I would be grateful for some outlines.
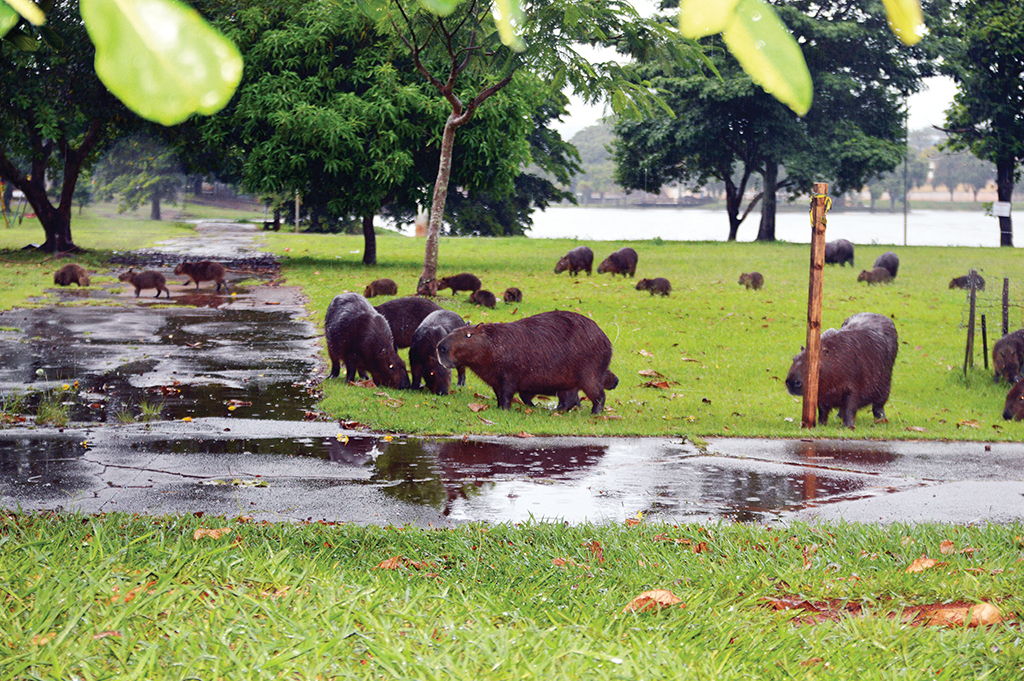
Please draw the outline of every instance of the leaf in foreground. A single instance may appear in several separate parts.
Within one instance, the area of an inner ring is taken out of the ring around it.
[[[680,598],[670,591],[666,590],[650,590],[641,593],[623,608],[622,612],[637,612],[660,611],[661,609],[678,606],[679,607],[686,607]]]
[[[228,527],[221,528],[212,529],[208,528],[199,528],[195,530],[193,540],[198,540],[202,538],[207,537],[214,539],[219,539],[231,532],[232,528]]]

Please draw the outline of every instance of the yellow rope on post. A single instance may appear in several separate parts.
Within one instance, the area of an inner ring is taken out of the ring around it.
[[[814,222],[814,213],[813,211],[815,199],[821,198],[825,198],[824,212],[822,216],[822,224],[827,224],[827,213],[831,208],[832,204],[831,199],[828,195],[816,194],[812,194],[810,204],[810,221],[813,228]]]

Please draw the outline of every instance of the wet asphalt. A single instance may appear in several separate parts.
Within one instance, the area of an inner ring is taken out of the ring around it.
[[[307,317],[300,291],[276,285],[273,264],[255,247],[255,227],[205,222],[197,228],[203,239],[179,239],[133,257],[167,273],[172,301],[139,298],[113,284],[87,292],[90,299],[105,298],[106,306],[57,306],[0,313],[0,394],[64,394],[71,410],[71,423],[63,428],[36,426],[29,421],[4,425],[0,432],[0,508],[88,513],[123,512],[154,514],[202,513],[274,521],[319,521],[443,528],[466,522],[549,521],[615,523],[638,517],[667,522],[749,522],[838,521],[880,523],[1008,523],[1024,519],[1024,446],[1017,444],[795,440],[713,439],[699,444],[673,438],[424,438],[381,436],[316,418],[315,407],[325,368],[319,331]],[[229,263],[230,293],[216,294],[208,281],[197,292],[173,275],[174,263],[184,257],[219,259]],[[158,420],[139,422],[143,407],[160,409]],[[66,302],[87,293],[73,288],[58,293]]]

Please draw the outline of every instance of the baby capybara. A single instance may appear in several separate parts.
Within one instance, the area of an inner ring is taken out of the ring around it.
[[[599,266],[597,270],[599,274],[607,272],[613,275],[620,274],[624,277],[628,274],[631,278],[634,276],[638,260],[638,256],[635,250],[629,247],[625,247],[609,255]]]
[[[496,305],[496,296],[490,291],[483,289],[479,289],[479,290],[472,292],[469,297],[469,301],[475,304],[494,309]]]
[[[1024,381],[1017,381],[1011,388],[1006,398],[1002,417],[1006,420],[1024,420]]]
[[[892,277],[890,271],[882,267],[877,267],[870,270],[862,270],[857,279],[858,282],[866,282],[870,285],[876,283],[887,283],[892,281]]]
[[[972,278],[973,278],[975,289],[981,291],[985,290],[985,279],[980,275],[976,273],[953,278],[949,284],[949,289],[959,288],[962,289],[971,289]]]
[[[508,287],[503,295],[503,301],[506,303],[520,303],[523,299],[523,294],[521,290],[516,287]]]
[[[79,287],[90,285],[90,279],[88,273],[81,265],[70,263],[65,265],[55,272],[54,277],[54,283],[61,286],[67,286],[75,282]]]
[[[479,278],[470,273],[462,273],[455,275],[439,279],[437,289],[440,290],[446,288],[450,288],[453,295],[460,291],[476,291],[480,289],[482,284]]]
[[[641,279],[635,286],[635,290],[647,290],[652,296],[656,293],[663,296],[668,296],[672,289],[670,282],[666,278],[660,277],[650,279]]]
[[[170,297],[169,290],[166,285],[166,280],[163,274],[150,270],[139,272],[130,269],[118,277],[120,282],[129,282],[135,287],[135,297],[139,297],[140,291],[144,289],[155,288],[157,291],[155,297],[159,297],[161,292],[165,292],[168,299]]]
[[[340,364],[345,363],[347,382],[355,381],[357,373],[369,372],[376,385],[390,388],[403,389],[410,387],[405,365],[397,353],[387,320],[362,296],[357,293],[343,293],[334,297],[327,311],[325,321],[325,337],[331,364],[330,378],[337,378],[340,374]]]
[[[396,282],[388,278],[382,278],[372,281],[364,290],[363,297],[370,298],[379,295],[396,295],[398,288]]]
[[[412,389],[419,389],[422,380],[428,390],[437,395],[445,395],[449,394],[451,373],[439,360],[437,354],[437,345],[440,340],[456,329],[466,326],[465,322],[456,312],[440,309],[429,314],[414,332],[409,352],[409,366],[412,376]],[[458,365],[458,386],[465,386],[465,367]]]
[[[748,290],[752,288],[755,290],[761,289],[764,283],[764,278],[762,274],[758,272],[751,272],[749,273],[741,273],[738,282],[740,285],[744,285]]]
[[[197,291],[202,281],[212,281],[216,282],[216,292],[219,292],[222,286],[227,290],[228,286],[225,278],[226,270],[221,263],[213,261],[201,261],[193,263],[183,262],[177,265],[175,269],[175,275],[185,275],[190,279],[183,284],[187,285],[194,280]]]
[[[1013,384],[1019,380],[1021,371],[1024,366],[1024,328],[1007,334],[994,343],[992,351],[993,365],[995,372],[994,380],[998,381],[1002,376],[1008,383]]]
[[[893,279],[895,279],[897,275],[899,267],[899,259],[897,255],[891,251],[887,251],[878,257],[874,264],[874,268],[883,268],[887,270]]]
[[[822,333],[818,389],[818,419],[825,426],[830,411],[837,408],[845,426],[854,429],[856,411],[870,404],[876,420],[885,420],[884,408],[890,393],[893,366],[898,352],[898,335],[892,320],[882,314],[860,313],[847,318],[839,330],[830,329]],[[805,349],[794,358],[785,382],[790,395],[802,395],[807,371]]]
[[[844,267],[847,262],[852,266],[854,265],[854,245],[849,241],[845,239],[838,239],[825,244],[824,260],[825,264],[839,264]]]
[[[520,392],[520,397],[524,404],[529,407],[534,407],[532,400],[538,394],[556,394],[558,401],[556,408],[557,411],[568,411],[581,405],[578,388],[569,390],[546,390],[535,393],[528,393]],[[616,388],[619,382],[618,377],[610,370],[605,372],[602,383],[605,390],[610,390]]]
[[[389,300],[375,307],[376,311],[383,315],[387,322],[392,334],[395,349],[405,348],[411,345],[413,335],[420,324],[429,314],[442,308],[431,299],[417,296],[408,296]]]
[[[594,255],[592,250],[586,246],[580,246],[571,250],[564,256],[558,260],[553,272],[557,274],[567,270],[575,277],[581,271],[585,270],[589,277],[592,272],[592,267]]]
[[[557,394],[570,391],[583,391],[593,404],[592,413],[601,414],[605,400],[605,382],[612,354],[611,343],[602,330],[590,319],[578,313],[566,311],[550,311],[512,322],[480,324],[454,331],[438,343],[438,357],[446,367],[465,365],[495,391],[499,408],[509,410],[515,392],[528,399],[537,394]]]

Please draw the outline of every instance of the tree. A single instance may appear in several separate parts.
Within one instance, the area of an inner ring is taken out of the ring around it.
[[[928,164],[921,155],[912,155],[908,152],[906,159],[906,167],[902,164],[893,170],[879,174],[869,180],[867,184],[871,198],[871,210],[874,210],[876,199],[880,198],[883,193],[888,193],[890,201],[890,210],[895,212],[897,202],[909,199],[909,191],[925,182],[928,175]]]
[[[611,123],[606,120],[578,131],[569,141],[578,150],[582,172],[573,179],[572,191],[584,204],[589,203],[592,194],[601,194],[622,189],[615,183],[615,168],[610,149],[614,139]]]
[[[181,165],[172,151],[148,135],[136,134],[121,139],[109,150],[98,164],[93,174],[98,195],[110,198],[116,194],[120,196],[119,212],[134,210],[144,203],[151,205],[150,219],[161,220],[161,201],[174,202],[186,179],[182,171]]]
[[[990,180],[995,179],[995,170],[991,163],[982,161],[970,153],[962,152],[938,155],[934,160],[933,185],[945,185],[950,194],[950,200],[953,201],[955,189],[962,184],[972,189],[976,202],[978,192],[986,186]]]

